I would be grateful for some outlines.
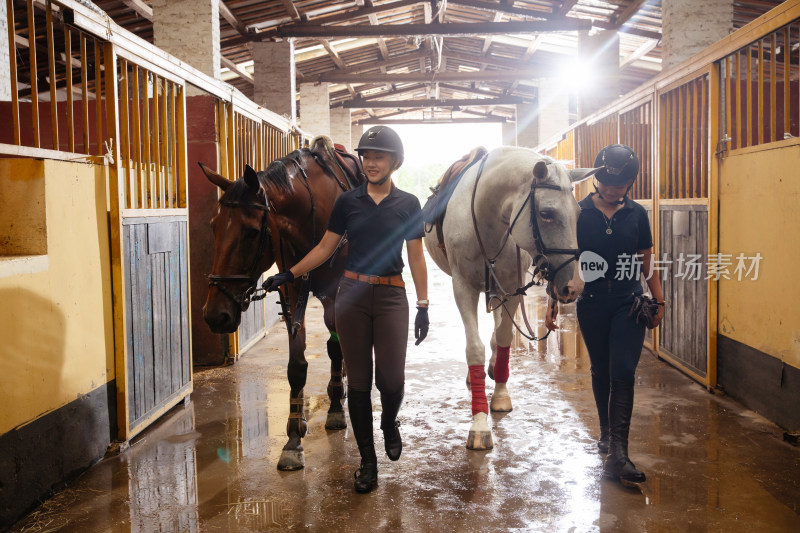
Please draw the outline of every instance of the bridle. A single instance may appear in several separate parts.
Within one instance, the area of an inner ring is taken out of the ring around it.
[[[260,274],[259,266],[267,247],[271,245],[273,236],[268,224],[269,206],[256,203],[244,203],[236,201],[221,201],[218,205],[233,208],[254,208],[264,211],[260,232],[258,247],[253,263],[249,270],[249,274],[208,274],[209,287],[216,287],[243,312],[247,310],[251,302],[263,299],[266,295],[266,291],[256,285]],[[225,287],[221,282],[241,282],[246,280],[249,284],[242,296],[238,297]]]
[[[535,284],[540,286],[541,282],[532,282],[512,293],[504,293],[494,273],[494,262],[504,248],[520,216],[527,204],[531,202],[531,224],[534,241],[538,253],[532,258],[536,269],[535,274],[544,279],[549,283],[553,282],[558,272],[573,261],[577,261],[580,255],[580,250],[576,248],[558,248],[548,247],[544,242],[538,222],[536,203],[536,189],[547,189],[565,192],[571,192],[571,190],[552,183],[539,183],[537,177],[531,182],[530,192],[512,220],[503,238],[499,251],[493,257],[489,258],[479,233],[475,211],[475,198],[478,185],[486,159],[484,156],[478,171],[472,192],[472,218],[477,240],[487,267],[490,271],[495,282],[505,296],[513,296],[524,293],[526,289]],[[554,269],[547,255],[569,255],[567,259]]]
[[[473,226],[486,268],[487,301],[489,297],[489,285],[493,284],[499,291],[500,302],[494,309],[502,307],[516,328],[522,335],[530,340],[539,341],[546,339],[550,332],[539,338],[534,334],[526,316],[523,298],[527,289],[534,285],[542,285],[541,278],[545,279],[549,283],[553,283],[558,272],[573,261],[577,261],[580,255],[580,250],[571,248],[554,248],[546,246],[539,227],[536,204],[536,189],[547,189],[565,192],[571,192],[571,190],[552,183],[538,183],[539,179],[535,177],[531,183],[530,192],[512,220],[502,240],[499,251],[493,257],[489,258],[479,232],[475,210],[475,200],[477,188],[487,157],[483,157],[473,187],[471,203]],[[516,251],[518,270],[518,282],[520,286],[514,291],[510,293],[503,289],[495,272],[495,261],[505,247],[515,225],[528,202],[532,203],[530,221],[535,245],[538,253],[533,258],[535,269],[532,279],[528,284],[522,285],[521,259],[521,252],[518,245]],[[524,321],[528,329],[528,335],[516,323],[505,305],[508,300],[517,295],[520,300],[520,307]],[[569,257],[554,269],[547,255],[568,255]]]

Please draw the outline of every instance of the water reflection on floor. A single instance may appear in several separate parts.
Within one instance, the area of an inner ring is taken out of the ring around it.
[[[122,455],[106,458],[20,523],[13,531],[294,531],[506,531],[800,531],[800,450],[782,442],[780,429],[723,396],[711,394],[646,351],[639,366],[631,441],[631,456],[649,478],[640,492],[600,479],[601,459],[596,452],[597,423],[590,387],[588,358],[575,322],[574,305],[562,308],[561,330],[535,345],[518,336],[513,345],[509,386],[515,410],[491,416],[495,448],[485,453],[465,449],[471,403],[465,384],[464,333],[452,298],[449,278],[431,268],[431,330],[427,341],[408,351],[406,402],[400,414],[405,445],[400,462],[379,458],[379,488],[368,496],[354,493],[351,480],[359,458],[351,430],[331,432],[324,430],[328,363],[319,304],[309,310],[307,405],[310,431],[304,442],[307,468],[296,472],[280,472],[275,468],[285,437],[289,392],[286,374],[287,347],[284,330],[279,326],[233,366],[197,371],[191,404],[176,408],[139,438]],[[527,306],[530,322],[541,334],[545,301],[540,292],[529,296]],[[492,323],[489,315],[481,314],[481,330],[487,345]]]

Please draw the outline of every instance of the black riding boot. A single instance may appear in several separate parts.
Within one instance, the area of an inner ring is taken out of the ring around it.
[[[609,450],[609,403],[610,385],[607,376],[601,376],[596,374],[593,369],[592,374],[592,388],[595,400],[601,432],[600,438],[597,442],[597,448],[600,453],[607,454]]]
[[[381,420],[381,428],[384,434],[385,447],[386,453],[390,460],[397,461],[401,455],[402,449],[402,441],[399,429],[399,424],[397,417],[404,395],[404,391],[402,388],[399,392],[391,394],[381,394],[382,413]]]
[[[602,475],[608,479],[620,481],[623,485],[630,486],[645,482],[646,478],[645,474],[637,469],[628,456],[628,438],[633,405],[634,392],[633,385],[616,386],[612,384],[609,404],[610,436],[609,454],[606,459]]]
[[[371,400],[369,391],[358,391],[348,388],[348,403],[351,423],[361,457],[361,467],[354,473],[355,481],[354,485],[356,492],[365,493],[372,491],[377,485],[377,460],[373,437],[373,424]]]
[[[608,454],[609,448],[610,439],[609,437],[610,431],[608,426],[601,426],[600,428],[601,432],[600,437],[597,443],[598,452],[602,454]]]

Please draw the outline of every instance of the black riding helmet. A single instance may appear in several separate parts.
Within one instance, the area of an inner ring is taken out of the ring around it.
[[[626,185],[632,182],[638,174],[639,166],[639,162],[636,155],[630,147],[620,144],[615,144],[604,147],[598,154],[594,163],[594,167],[603,167],[595,175],[596,179],[605,185],[612,186],[617,186]]]
[[[361,137],[356,152],[361,156],[363,151],[369,150],[393,153],[396,161],[396,169],[402,165],[404,158],[404,151],[403,144],[398,134],[392,129],[386,126],[373,126],[366,131]]]

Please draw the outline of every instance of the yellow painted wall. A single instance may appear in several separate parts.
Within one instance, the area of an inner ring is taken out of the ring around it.
[[[720,253],[730,253],[736,255],[741,252],[750,257],[759,251],[762,256],[757,280],[721,280],[719,286],[719,333],[775,357],[796,368],[800,368],[800,308],[796,299],[800,292],[800,187],[800,140],[792,140],[744,150],[722,159],[720,167]]]
[[[114,378],[114,357],[109,242],[106,202],[106,170],[100,165],[45,160],[0,159],[0,180],[18,180],[27,174],[32,179],[43,176],[46,208],[47,256],[38,258],[40,267],[31,269],[7,268],[16,260],[0,256],[0,434],[27,423],[103,385]]]

